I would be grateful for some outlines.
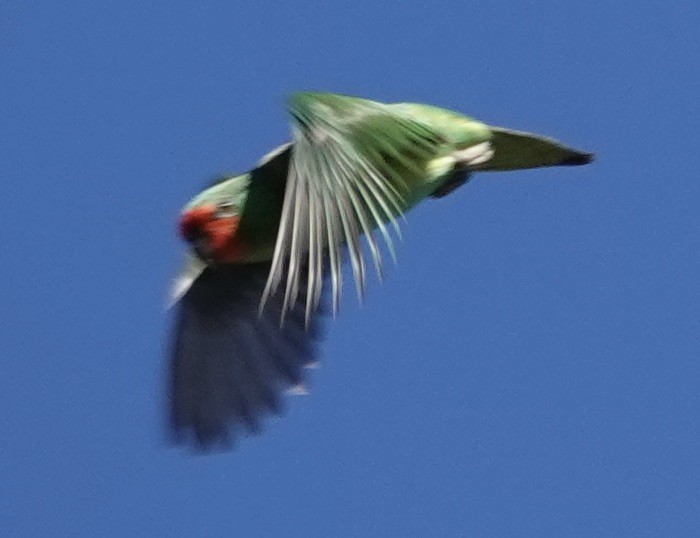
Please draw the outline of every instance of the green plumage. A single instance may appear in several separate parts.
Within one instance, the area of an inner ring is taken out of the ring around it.
[[[324,264],[328,264],[335,309],[338,305],[342,282],[342,249],[346,246],[359,296],[363,292],[366,268],[360,237],[366,238],[371,258],[377,272],[381,275],[382,259],[381,250],[372,232],[377,228],[391,255],[395,256],[391,232],[400,233],[396,218],[427,197],[445,195],[464,182],[473,171],[497,171],[560,165],[586,164],[593,155],[564,146],[553,139],[492,126],[455,112],[428,105],[409,103],[384,104],[368,100],[323,93],[297,93],[289,99],[288,108],[293,121],[293,140],[250,172],[221,182],[195,197],[185,208],[225,200],[234,201],[241,214],[239,237],[249,248],[239,262],[273,261],[263,302],[281,285],[286,289],[286,308],[297,300],[299,271],[309,271],[311,285],[307,293],[307,316],[315,309],[321,289]]]

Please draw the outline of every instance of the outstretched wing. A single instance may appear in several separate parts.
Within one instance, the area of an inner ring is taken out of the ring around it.
[[[281,394],[285,389],[301,389],[304,385],[305,369],[316,360],[316,343],[320,336],[320,314],[311,317],[307,326],[303,304],[297,303],[290,307],[284,327],[279,324],[283,300],[281,295],[270,295],[267,309],[262,317],[258,317],[258,308],[270,267],[270,262],[258,264],[232,265],[206,268],[178,302],[172,342],[169,389],[169,429],[176,441],[192,441],[202,449],[217,445],[227,446],[233,439],[237,430],[259,431],[262,418],[268,414],[279,414],[282,405]],[[302,279],[299,286],[304,290],[306,279]]]
[[[400,235],[396,218],[425,195],[416,186],[425,180],[427,166],[443,149],[445,142],[440,134],[401,111],[376,102],[330,94],[300,93],[290,99],[289,110],[293,118],[292,153],[279,230],[271,269],[261,307],[272,293],[282,286],[284,290],[283,313],[295,307],[300,293],[300,279],[308,280],[305,301],[307,322],[317,306],[322,288],[322,267],[327,257],[331,283],[333,311],[337,311],[342,283],[341,266],[342,246],[347,246],[358,295],[362,297],[365,279],[365,264],[359,237],[365,235],[377,273],[381,276],[382,261],[380,251],[372,231],[378,228],[394,258],[393,242],[385,223],[390,223]]]

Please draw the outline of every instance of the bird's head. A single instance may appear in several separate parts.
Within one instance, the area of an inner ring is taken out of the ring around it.
[[[244,248],[238,233],[244,201],[244,190],[240,181],[236,182],[236,177],[220,182],[196,197],[183,209],[179,222],[179,229],[181,237],[187,241],[199,258],[208,263],[230,263],[235,262],[239,259]]]

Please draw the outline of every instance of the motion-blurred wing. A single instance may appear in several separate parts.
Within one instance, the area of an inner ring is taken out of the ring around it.
[[[312,316],[307,330],[303,305],[298,303],[290,306],[285,327],[279,325],[283,297],[276,295],[269,296],[267,310],[259,317],[258,308],[270,267],[269,263],[207,267],[182,297],[177,306],[171,353],[169,395],[170,430],[176,441],[192,441],[202,449],[217,445],[229,446],[238,430],[259,431],[262,417],[279,413],[282,405],[281,394],[285,389],[303,388],[306,368],[316,360],[316,342],[320,336],[320,313]],[[304,278],[299,285],[304,289]]]
[[[371,230],[378,227],[393,257],[392,240],[384,223],[390,222],[399,234],[395,219],[414,203],[408,184],[416,178],[425,178],[427,165],[440,151],[445,142],[439,134],[425,125],[410,118],[408,114],[376,102],[328,94],[300,93],[290,99],[289,110],[293,118],[292,156],[273,261],[263,302],[282,285],[284,289],[284,311],[294,307],[299,295],[302,272],[307,272],[306,317],[310,318],[317,305],[322,287],[322,265],[327,257],[331,281],[333,312],[337,310],[342,282],[341,267],[341,247],[347,245],[358,296],[362,296],[365,278],[365,264],[359,237],[365,234],[376,270],[381,275],[382,259]]]

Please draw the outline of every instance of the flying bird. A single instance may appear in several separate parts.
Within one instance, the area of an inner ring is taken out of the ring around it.
[[[170,351],[168,399],[169,430],[175,440],[203,449],[228,446],[242,433],[259,433],[264,416],[281,412],[284,392],[304,393],[306,369],[315,365],[325,317],[338,311],[343,281],[343,264],[348,260],[357,295],[363,297],[368,263],[381,278],[385,255],[395,258],[394,237],[400,237],[401,216],[423,199],[444,197],[469,180],[474,172],[489,172],[564,165],[583,165],[592,161],[594,155],[565,146],[552,138],[493,126],[455,112],[433,106],[411,103],[388,104],[335,94],[306,92],[292,95],[287,102],[292,121],[292,140],[270,152],[250,172],[220,179],[186,204],[179,217],[179,233],[188,246],[185,263],[174,283],[170,298],[175,309]]]

